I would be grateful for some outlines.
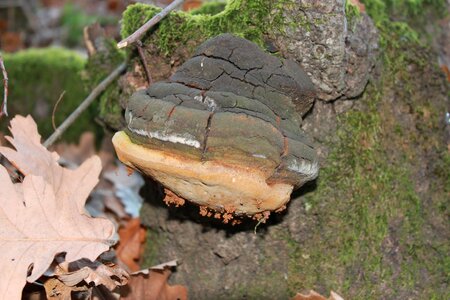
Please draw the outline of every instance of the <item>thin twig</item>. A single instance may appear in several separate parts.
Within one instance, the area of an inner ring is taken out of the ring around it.
[[[114,70],[98,85],[93,89],[89,95],[77,108],[55,131],[43,144],[46,147],[48,147],[54,143],[65,131],[79,116],[96,98],[98,96],[126,69],[126,64],[125,62],[120,65]]]
[[[8,116],[7,108],[8,88],[8,77],[1,53],[0,54],[0,67],[2,71],[3,76],[4,94],[2,105],[0,108],[0,119],[3,115]]]
[[[118,43],[117,45],[118,49],[126,47],[132,44],[141,39],[141,38],[147,31],[158,23],[168,14],[178,6],[184,2],[184,0],[175,0],[152,18],[132,34]]]
[[[58,129],[57,128],[55,122],[55,114],[59,103],[62,99],[66,91],[64,90],[60,95],[58,99],[53,108],[52,117],[52,125],[54,130]]]
[[[136,45],[140,58],[141,58],[144,69],[145,72],[147,77],[148,85],[149,87],[153,82],[153,80],[150,71],[148,67],[148,64],[146,59],[145,54],[143,50],[141,41],[137,41]]]

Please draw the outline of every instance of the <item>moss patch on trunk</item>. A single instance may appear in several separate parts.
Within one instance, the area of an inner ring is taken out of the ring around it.
[[[405,299],[417,297],[428,299],[443,299],[449,297],[446,285],[448,266],[447,254],[450,250],[447,241],[449,232],[446,219],[448,211],[445,207],[449,197],[450,183],[449,153],[443,139],[444,131],[443,113],[446,109],[445,83],[428,48],[420,43],[418,34],[405,23],[390,21],[386,11],[380,11],[380,1],[366,1],[369,14],[375,13],[374,18],[381,35],[382,49],[381,76],[368,87],[362,98],[357,100],[364,108],[360,110],[352,110],[338,117],[338,143],[330,144],[331,153],[319,177],[316,190],[305,197],[305,221],[313,218],[318,225],[311,228],[313,238],[301,244],[286,238],[290,249],[289,286],[292,294],[299,290],[314,288],[324,293],[333,290],[350,299]]]
[[[271,15],[272,11],[285,5],[293,5],[295,1],[291,0],[276,1],[256,0],[229,0],[223,10],[216,14],[212,14],[207,9],[190,12],[185,12],[179,11],[173,12],[163,20],[160,23],[153,31],[149,31],[143,39],[144,43],[152,42],[160,49],[163,54],[170,55],[173,50],[180,45],[192,45],[192,49],[199,44],[209,38],[227,32],[243,37],[260,45],[264,45],[264,36],[274,30],[281,30],[280,27],[284,24],[283,16],[279,13],[275,15]],[[128,7],[123,16],[122,35],[124,37],[128,36],[136,30],[143,24],[162,10],[156,7],[137,3]],[[214,12],[217,10],[210,10]]]

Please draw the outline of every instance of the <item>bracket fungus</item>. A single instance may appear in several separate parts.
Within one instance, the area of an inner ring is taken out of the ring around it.
[[[125,114],[127,129],[115,134],[113,142],[120,160],[129,166],[151,176],[179,197],[216,211],[251,216],[265,212],[279,210],[289,201],[291,192],[306,182],[315,178],[318,173],[318,164],[313,143],[300,128],[302,115],[311,108],[314,98],[314,87],[306,73],[293,61],[280,59],[265,53],[256,45],[244,39],[228,34],[223,34],[207,41],[199,47],[193,57],[184,63],[171,77],[168,81],[155,83],[146,90],[136,92],[130,97]]]

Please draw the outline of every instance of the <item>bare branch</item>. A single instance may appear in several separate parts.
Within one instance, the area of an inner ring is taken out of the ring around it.
[[[93,89],[89,95],[77,108],[55,131],[43,144],[46,147],[48,147],[54,143],[65,131],[79,116],[82,112],[86,110],[87,108],[108,86],[110,84],[126,69],[126,64],[125,62],[121,64],[114,70],[99,84]]]
[[[7,108],[8,88],[8,76],[4,64],[2,55],[0,53],[0,67],[2,71],[3,76],[4,94],[3,100],[2,104],[0,108],[0,119],[3,115],[8,116]]]
[[[132,34],[118,43],[117,46],[119,49],[122,48],[129,46],[129,45],[134,43],[141,39],[142,36],[151,28],[161,21],[164,17],[178,6],[184,2],[184,0],[175,0],[152,18]]]

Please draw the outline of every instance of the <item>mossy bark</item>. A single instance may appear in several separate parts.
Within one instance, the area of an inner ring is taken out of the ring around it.
[[[52,121],[52,112],[59,97],[65,91],[64,96],[58,105],[54,115],[56,126],[62,123],[67,117],[83,100],[89,94],[85,84],[84,70],[86,62],[79,54],[73,51],[56,48],[48,49],[31,49],[11,54],[4,55],[5,65],[8,73],[9,81],[8,109],[11,117],[17,114],[27,115],[31,114],[37,123],[43,138],[47,137],[53,132]],[[77,141],[82,132],[97,129],[92,121],[97,115],[97,106],[94,105],[81,115],[76,124],[69,128],[62,138],[69,141]],[[8,122],[3,120],[0,128],[6,135]]]
[[[324,294],[333,289],[347,299],[444,299],[450,297],[446,284],[448,269],[448,246],[447,205],[450,194],[450,157],[445,132],[444,114],[448,109],[448,85],[436,64],[435,54],[420,41],[420,34],[405,23],[414,12],[437,11],[426,1],[404,2],[405,14],[400,18],[405,22],[395,22],[389,13],[398,11],[390,2],[364,1],[380,33],[380,56],[370,84],[358,99],[329,102],[317,101],[302,126],[320,145],[322,170],[316,182],[301,189],[291,201],[286,212],[275,216],[254,231],[256,223],[245,223],[236,227],[230,227],[198,216],[198,207],[188,205],[183,208],[167,208],[162,204],[160,192],[151,191],[142,212],[142,218],[159,239],[155,248],[149,238],[148,256],[154,263],[176,258],[183,262],[171,279],[189,287],[190,297],[197,299],[287,299],[298,291],[313,289]],[[286,4],[286,1],[231,1],[227,10],[214,16],[193,16],[180,12],[173,14],[144,39],[156,79],[164,79],[189,56],[193,48],[209,36],[224,32],[234,32],[265,46],[265,32],[278,21],[264,22],[271,11],[268,3]],[[138,5],[128,9],[124,16],[123,34],[127,35],[158,10]],[[359,13],[353,10],[352,18],[360,18]],[[224,16],[232,22],[222,24]]]

